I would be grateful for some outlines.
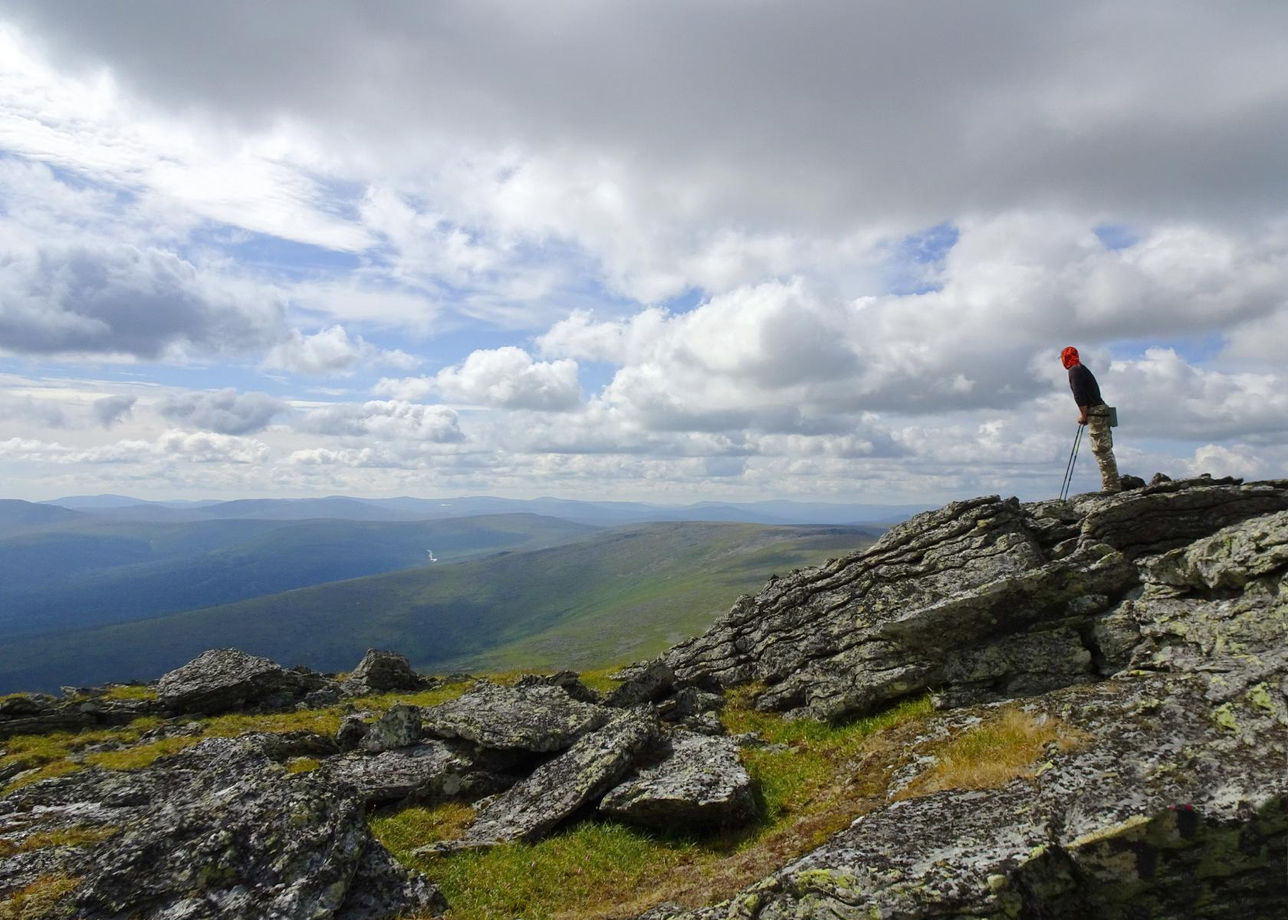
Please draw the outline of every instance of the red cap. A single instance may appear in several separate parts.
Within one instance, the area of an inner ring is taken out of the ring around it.
[[[1067,369],[1079,364],[1080,360],[1078,350],[1072,346],[1067,346],[1062,351],[1060,356],[1063,366]]]

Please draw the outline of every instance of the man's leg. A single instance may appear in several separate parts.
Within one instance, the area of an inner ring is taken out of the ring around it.
[[[1103,490],[1107,492],[1121,492],[1121,484],[1113,451],[1113,441],[1107,414],[1100,411],[1100,406],[1088,413],[1088,432],[1092,451],[1100,469]]]

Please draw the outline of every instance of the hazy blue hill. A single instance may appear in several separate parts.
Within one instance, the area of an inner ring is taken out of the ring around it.
[[[14,499],[0,499],[0,534],[12,533],[17,530],[63,523],[81,519],[83,516],[77,512],[63,507],[35,503]]]
[[[49,634],[222,604],[310,585],[428,564],[428,550],[446,562],[509,548],[545,546],[584,536],[593,529],[561,520],[526,514],[416,522],[369,522],[333,520],[295,522],[240,520],[157,525],[97,523],[77,530],[47,531],[0,540],[0,629],[9,637]]]
[[[359,499],[338,496],[316,499],[251,499],[221,502],[145,502],[117,496],[75,496],[52,503],[93,513],[118,521],[178,522],[219,519],[294,520],[329,518],[352,520],[425,520],[484,515],[526,513],[557,517],[591,526],[611,527],[634,523],[680,521],[736,521],[750,523],[798,525],[854,525],[868,523],[888,524],[902,520],[925,508],[919,505],[892,505],[809,503],[780,500],[747,503],[705,502],[687,505],[659,505],[640,502],[588,501],[555,498],[513,499],[484,496],[441,498],[410,497]]]
[[[155,677],[211,647],[234,646],[284,662],[328,670],[351,669],[368,647],[393,648],[407,655],[423,670],[440,670],[481,664],[587,666],[627,661],[657,652],[679,638],[699,632],[743,591],[757,590],[770,575],[847,552],[871,540],[871,533],[849,528],[798,528],[716,523],[673,523],[623,527],[550,549],[504,553],[457,564],[439,564],[311,587],[223,606],[51,636],[16,638],[0,644],[0,692]]]

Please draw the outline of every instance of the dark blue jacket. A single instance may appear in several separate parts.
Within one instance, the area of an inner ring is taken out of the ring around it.
[[[1104,405],[1096,379],[1090,370],[1080,363],[1068,369],[1069,382],[1076,404],[1080,407],[1085,407],[1089,408]]]

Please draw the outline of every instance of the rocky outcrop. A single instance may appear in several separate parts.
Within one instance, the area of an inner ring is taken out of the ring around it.
[[[1134,560],[1211,534],[1231,523],[1288,507],[1288,490],[1283,483],[1172,482],[1113,496],[1080,496],[1070,502],[1021,503],[995,496],[954,503],[892,529],[868,551],[770,582],[758,596],[744,596],[707,634],[673,648],[661,661],[680,682],[715,690],[758,680],[770,685],[758,698],[759,707],[830,720],[868,712],[898,698],[936,687],[952,705],[1037,693],[1104,675],[1108,657],[1096,643],[1098,621],[1142,584]]]
[[[662,829],[707,830],[744,823],[754,816],[755,806],[751,780],[739,757],[738,746],[734,741],[681,731],[674,734],[666,743],[659,762],[641,769],[638,774],[610,791],[599,804],[599,811],[608,817]]]
[[[538,768],[527,778],[482,806],[463,838],[430,848],[435,852],[484,847],[515,840],[531,841],[543,836],[562,821],[602,795],[632,766],[644,748],[656,738],[658,729],[656,716],[646,708],[624,711],[602,728],[584,737],[561,755]]]
[[[1050,690],[1025,689],[1018,703],[1036,719],[1058,719],[1078,742],[1063,752],[1052,748],[1036,773],[990,789],[958,788],[926,795],[908,795],[919,769],[892,790],[890,803],[864,815],[832,839],[726,903],[691,911],[663,907],[649,916],[709,920],[717,918],[911,917],[1173,918],[1284,917],[1288,895],[1288,649],[1288,512],[1257,513],[1284,504],[1286,483],[1173,483],[1153,493],[1014,508],[989,500],[957,506],[956,512],[981,532],[998,526],[981,510],[1018,511],[1030,535],[1045,521],[1047,551],[1033,561],[1038,570],[1059,573],[1049,560],[1076,558],[1101,545],[1102,559],[1129,559],[1127,588],[1073,607],[1056,629],[1024,629],[1044,617],[1009,619],[1027,640],[1060,629],[1073,630],[1096,665],[1080,679],[1070,667]],[[872,554],[887,563],[896,547],[936,529],[978,558],[990,541],[951,527],[940,513],[915,520]],[[937,602],[877,620],[878,624],[923,617],[926,607],[969,606],[998,595],[999,585],[979,578],[980,562],[967,562],[966,582]],[[854,558],[797,579],[802,602],[813,603],[806,587],[863,564]],[[1000,657],[1010,653],[1017,639],[1003,636],[994,641]],[[937,678],[977,681],[979,669],[954,678],[945,666]],[[984,602],[975,611],[1002,619],[1002,612]],[[923,575],[935,548],[923,544]],[[924,637],[902,648],[924,649],[933,641]],[[1053,649],[1068,643],[1068,637],[1052,637]],[[982,647],[971,654],[981,664],[987,657]],[[987,673],[1008,671],[1003,661]],[[962,693],[941,696],[944,706]]]
[[[560,685],[533,684],[511,687],[481,681],[464,696],[422,711],[423,730],[428,734],[445,739],[460,738],[493,750],[520,750],[534,752],[552,752],[567,748],[583,735],[603,725],[613,713],[601,707],[576,700]]]
[[[269,659],[250,655],[235,649],[219,649],[206,652],[192,661],[162,676],[156,685],[158,703],[167,711],[176,714],[215,714],[236,709],[278,709],[290,707],[311,693],[334,687],[334,683],[312,672],[285,669]]]
[[[330,918],[391,917],[400,911],[442,909],[441,897],[428,881],[397,866],[367,830],[364,808],[349,786],[315,773],[290,774],[274,759],[291,753],[282,738],[252,735],[237,739],[213,739],[135,773],[89,770],[22,789],[0,801],[0,828],[12,833],[16,824],[27,834],[52,827],[91,824],[114,831],[107,839],[91,847],[69,848],[58,854],[58,870],[78,877],[74,915],[89,920],[126,916],[146,918],[290,917]],[[33,850],[29,860],[9,859],[0,870],[0,889],[20,888],[48,869],[49,850]]]
[[[433,853],[539,839],[567,821],[596,816],[695,833],[753,819],[754,795],[736,747],[717,719],[728,688],[749,683],[758,706],[804,718],[846,719],[909,695],[932,693],[941,713],[919,718],[895,745],[899,759],[851,825],[726,902],[693,909],[662,905],[649,918],[768,920],[879,917],[1231,919],[1288,916],[1288,771],[1288,483],[1156,479],[1149,487],[1032,505],[993,496],[955,503],[894,528],[869,550],[779,579],[738,603],[706,633],[623,673],[623,685],[603,699],[570,672],[522,678],[512,687],[482,681],[459,699],[428,708],[369,699],[349,708],[334,738],[306,732],[212,740],[128,773],[93,768],[13,789],[0,802],[0,899],[40,878],[71,879],[67,918],[329,917],[376,920],[443,910],[432,881],[398,866],[366,829],[373,807],[456,798],[473,804],[475,819],[460,839],[433,844]],[[345,684],[228,650],[206,654],[160,681],[157,701],[129,701],[134,712],[181,713],[292,708],[303,702],[427,685],[394,657],[373,652]],[[1033,767],[975,789],[969,781],[931,785],[941,745],[1006,712],[1062,730]],[[83,727],[118,704],[103,698],[95,715],[72,712],[99,697],[84,691],[62,700],[26,697],[0,701],[0,726]],[[148,726],[143,741],[185,743],[206,724],[183,717]],[[841,768],[863,775],[863,760]]]

